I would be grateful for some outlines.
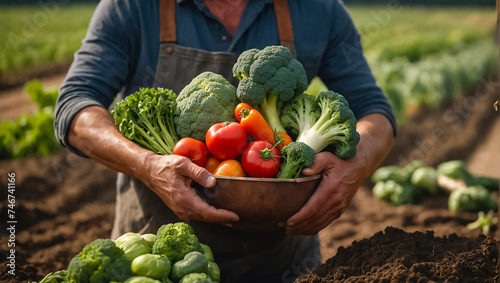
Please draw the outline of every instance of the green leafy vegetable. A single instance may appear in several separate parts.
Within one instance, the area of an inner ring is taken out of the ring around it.
[[[268,46],[261,50],[255,49],[251,49],[242,53],[233,67],[233,75],[240,80],[237,90],[237,95],[240,100],[249,104],[253,107],[258,108],[270,126],[274,131],[287,133],[281,122],[279,113],[283,103],[304,92],[308,85],[306,73],[301,63],[293,58],[292,54],[288,48],[281,46]]]
[[[162,281],[157,280],[143,276],[133,276],[124,281],[123,283],[162,283]]]
[[[302,142],[293,142],[281,148],[281,154],[284,159],[276,178],[297,178],[301,177],[301,173],[303,168],[311,166],[315,158],[315,151],[311,147],[306,144]]]
[[[129,232],[124,234],[115,240],[115,245],[123,250],[127,259],[131,261],[137,257],[141,255],[150,253],[151,249],[147,242],[142,238],[140,234],[131,232]]]
[[[216,281],[212,281],[211,277],[208,275],[204,273],[191,273],[182,278],[179,282],[180,283],[213,283]]]
[[[108,239],[97,239],[84,247],[82,251],[75,256],[69,263],[67,271],[67,276],[70,282],[81,282],[106,283],[113,281],[123,282],[128,278],[132,276],[131,271],[131,262],[126,258],[122,249],[118,248],[112,240]]]
[[[304,143],[314,149],[316,153],[320,152],[329,145],[335,146],[334,154],[338,157],[344,159],[350,159],[356,155],[356,147],[359,142],[360,138],[359,134],[356,130],[356,119],[353,114],[346,99],[341,95],[332,91],[320,92],[315,98],[305,94],[296,97],[286,104],[282,111],[282,121],[285,126],[291,128],[295,133],[299,134],[296,141]]]
[[[236,121],[233,111],[236,106],[239,102],[236,96],[236,88],[232,85],[221,75],[210,72],[204,72],[197,76],[186,86],[182,90],[177,98],[177,106],[175,119],[174,121],[177,133],[181,138],[188,137],[194,138],[201,141],[205,141],[205,135],[208,129],[214,124],[229,121]]]
[[[494,199],[492,197],[491,193],[485,188],[479,185],[475,186],[463,187],[456,190],[451,193],[448,200],[448,206],[451,211],[464,212],[472,212],[487,211],[491,210],[496,211],[498,210],[498,202]]]
[[[203,254],[197,251],[194,251],[187,254],[183,259],[178,261],[172,266],[172,270],[171,279],[176,282],[180,280],[185,276],[192,273],[203,273],[208,274],[208,261]]]
[[[439,190],[438,181],[438,174],[435,168],[427,167],[421,167],[416,169],[413,173],[411,177],[411,183],[415,186],[425,190],[432,194],[436,194]]]
[[[158,230],[154,244],[153,243],[152,253],[165,256],[174,263],[184,258],[185,255],[191,252],[196,251],[203,253],[204,251],[200,244],[198,239],[191,226],[184,222],[178,222],[176,223],[171,223],[161,226]]]
[[[144,254],[135,258],[132,262],[131,266],[131,270],[133,274],[139,276],[143,276],[155,279],[162,280],[169,277],[170,272],[171,268],[171,264],[168,258],[160,255],[148,254]]]
[[[173,148],[178,140],[173,123],[174,114],[176,107],[176,95],[171,90],[159,88],[140,88],[139,90],[117,103],[111,112],[120,133],[127,138],[156,153],[164,155],[171,154]]]

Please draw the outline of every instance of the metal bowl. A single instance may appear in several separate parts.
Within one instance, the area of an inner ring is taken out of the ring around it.
[[[321,179],[321,174],[294,179],[260,178],[216,176],[216,185],[212,188],[201,188],[201,193],[208,203],[218,208],[226,209],[234,212],[239,215],[240,221],[233,223],[233,228],[250,231],[266,231],[273,230],[278,228],[277,224],[285,221],[299,210],[305,204],[316,189]]]

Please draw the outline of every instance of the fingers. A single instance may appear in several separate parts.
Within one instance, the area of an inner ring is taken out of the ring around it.
[[[328,152],[322,152],[317,154],[316,153],[315,159],[311,167],[302,169],[302,173],[305,175],[314,175],[322,172],[328,168],[332,167],[335,163],[336,157],[332,154]]]
[[[209,188],[213,187],[215,185],[216,181],[215,177],[206,169],[195,164],[186,158],[182,158],[175,162],[174,166],[177,173],[195,181],[204,187]]]

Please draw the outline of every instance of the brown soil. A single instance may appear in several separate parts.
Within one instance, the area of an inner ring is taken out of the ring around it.
[[[500,233],[494,226],[489,238],[482,236],[479,229],[471,231],[464,226],[477,218],[476,214],[469,213],[458,215],[448,211],[446,195],[424,200],[417,204],[393,207],[373,197],[371,190],[372,184],[367,181],[360,189],[345,213],[320,233],[321,251],[324,261],[333,258],[317,270],[302,277],[298,282],[360,281],[426,282],[431,281],[486,282],[497,277],[497,242],[500,238]],[[7,275],[8,237],[6,232],[7,190],[0,191],[0,209],[2,217],[0,224],[0,282],[26,282],[39,279],[49,272],[64,269],[72,257],[86,244],[97,238],[109,237],[114,217],[114,203],[116,174],[103,166],[62,151],[45,158],[32,158],[10,161],[0,161],[0,187],[7,188],[7,172],[16,173],[16,257],[16,276]],[[490,82],[484,86],[480,85],[465,98],[458,99],[438,109],[428,109],[414,116],[408,124],[400,128],[395,146],[383,165],[393,164],[402,165],[413,159],[420,159],[430,166],[434,166],[445,160],[460,159],[470,161],[472,171],[500,178],[500,171],[495,171],[500,153],[498,142],[500,135],[500,115],[494,112],[492,105],[499,95],[496,83]]]

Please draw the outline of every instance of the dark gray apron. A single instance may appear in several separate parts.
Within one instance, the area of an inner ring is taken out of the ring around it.
[[[215,259],[221,270],[221,282],[291,282],[307,268],[311,268],[320,264],[319,242],[317,236],[287,235],[282,228],[271,232],[246,232],[230,228],[217,224],[195,221],[189,222],[202,243],[208,244],[212,248]],[[160,47],[154,86],[172,89],[177,93],[195,77],[205,71],[211,71],[222,75],[236,86],[237,81],[232,74],[232,67],[237,59],[237,53],[219,52],[212,52],[176,45],[175,12],[175,0],[160,0]],[[117,183],[116,215],[112,235],[113,239],[127,232],[156,233],[160,225],[181,221],[163,202],[158,196],[149,189],[139,180],[119,173]],[[295,52],[290,17],[286,0],[276,0],[275,7],[281,43]]]

